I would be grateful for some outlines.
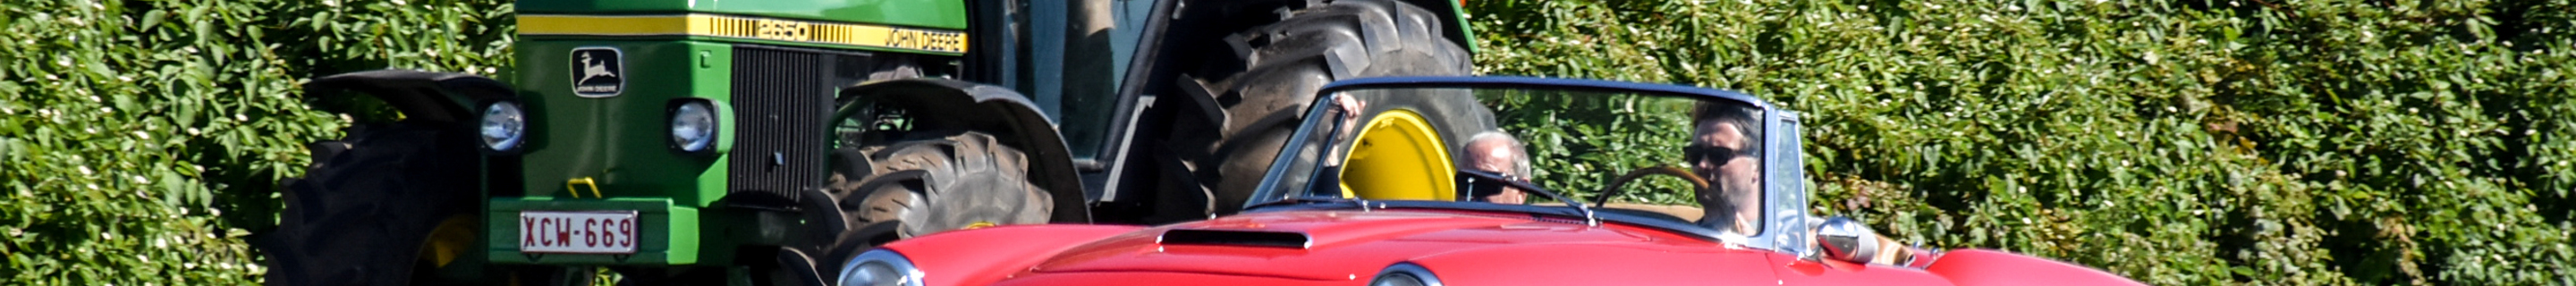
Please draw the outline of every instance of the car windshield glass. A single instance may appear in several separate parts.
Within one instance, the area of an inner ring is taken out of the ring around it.
[[[1538,188],[1581,201],[1597,212],[1692,223],[1712,229],[1750,235],[1759,228],[1762,109],[1749,103],[1725,98],[1612,89],[1480,84],[1476,85],[1349,88],[1320,97],[1306,121],[1294,135],[1267,183],[1278,192],[1254,200],[1331,199],[1442,201],[1558,207],[1565,202],[1523,188]],[[1480,184],[1460,174],[1483,174],[1469,177],[1518,181],[1526,184]]]

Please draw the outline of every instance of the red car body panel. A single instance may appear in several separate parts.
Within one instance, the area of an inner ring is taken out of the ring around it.
[[[1947,252],[1925,269],[1963,285],[2005,286],[2012,285],[2144,285],[2120,276],[2088,267],[2057,261],[1997,251],[1969,249]]]
[[[1883,265],[1867,265],[1827,259],[1807,260],[1785,255],[1771,257],[1774,271],[1780,277],[1782,285],[1959,285],[1937,275],[1916,269]],[[2084,284],[2051,284],[2055,285],[2086,285]]]
[[[1729,249],[1714,243],[1701,243],[1694,247],[1644,247],[1622,244],[1523,244],[1449,253],[1413,261],[1428,268],[1448,285],[1778,285],[1779,281],[1768,267],[1767,257],[1784,255],[1756,249]]]
[[[1204,221],[1154,227],[1070,225],[1016,226],[953,232],[899,241],[884,247],[903,254],[923,271],[928,285],[1105,285],[1172,284],[1248,286],[1263,285],[1363,285],[1387,266],[1407,262],[1422,266],[1448,285],[1954,285],[1953,275],[1976,275],[1955,285],[2136,285],[2123,279],[2079,266],[2000,252],[1970,250],[1955,252],[1935,263],[1931,270],[1801,259],[1793,255],[1764,249],[1752,249],[1644,227],[1612,223],[1595,226],[1524,214],[1441,210],[1381,209],[1373,210],[1306,210],[1251,213]],[[1164,243],[1162,234],[1171,230],[1205,230],[1303,234],[1310,242],[1304,247]]]
[[[896,241],[882,247],[897,250],[918,268],[940,270],[926,272],[923,281],[937,285],[981,285],[990,284],[1026,267],[1045,261],[1065,249],[1117,235],[1134,232],[1144,227],[1099,225],[1008,225],[965,231],[952,231]]]
[[[1361,283],[1338,281],[1317,281],[1251,276],[1191,273],[1154,272],[1080,272],[1076,273],[1058,273],[1020,277],[990,285],[1015,285],[1070,286],[1099,285],[1107,286],[1162,285],[1311,285],[1330,284],[1355,285]]]
[[[1364,279],[1392,263],[1449,252],[1483,248],[1537,244],[1617,244],[1637,248],[1680,250],[1706,248],[1713,243],[1653,231],[1614,225],[1596,228],[1576,224],[1424,212],[1384,211],[1302,211],[1258,213],[1162,227],[1156,230],[1173,229],[1225,230],[1304,233],[1312,237],[1311,248],[1208,245],[1171,245],[1155,243],[1159,231],[1145,231],[1075,248],[1033,268],[1032,273],[1105,272],[1149,271],[1257,276],[1317,281]]]

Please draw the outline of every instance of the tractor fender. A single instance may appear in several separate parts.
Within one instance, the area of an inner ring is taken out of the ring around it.
[[[430,72],[407,70],[388,69],[338,74],[315,79],[304,86],[309,91],[325,91],[346,90],[369,94],[400,111],[408,119],[450,123],[473,118],[474,104],[496,100],[515,99],[516,95],[508,85],[499,81],[474,74]]]
[[[1028,173],[1032,182],[1047,189],[1055,204],[1050,220],[1056,222],[1089,222],[1087,202],[1067,144],[1050,118],[1025,96],[1005,87],[947,79],[927,78],[915,78],[869,82],[843,88],[838,95],[843,104],[835,113],[838,118],[865,111],[863,102],[902,107],[918,114],[932,115],[932,119],[920,124],[989,132],[1008,145],[1012,145],[1028,152],[1032,166]]]

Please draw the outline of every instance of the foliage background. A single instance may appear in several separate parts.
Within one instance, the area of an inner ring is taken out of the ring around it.
[[[2570,188],[2576,188],[2574,106],[2576,5],[2568,1],[1806,1],[1468,1],[1479,40],[1479,72],[1683,83],[1745,91],[1803,113],[1815,212],[1859,217],[1892,236],[1941,248],[1996,248],[2082,263],[2159,285],[2252,284],[2576,284],[2576,249],[2570,249]],[[1546,117],[1506,107],[1501,118],[1544,118],[1506,123],[1541,152],[1679,152],[1644,135],[1558,128],[1567,120],[1604,122],[1632,119],[1596,104],[1575,106],[1594,108],[1593,116]],[[1618,158],[1672,158],[1668,156],[1610,156],[1602,161],[1540,162],[1541,177],[1576,191],[1597,189],[1598,180],[1641,165]]]
[[[2576,120],[2576,74],[2576,4],[2566,0],[2468,1],[1908,1],[1468,0],[1480,41],[1479,72],[1670,82],[1743,90],[1805,113],[1817,212],[1860,217],[1890,234],[1932,246],[1998,248],[2092,265],[2157,284],[2573,284],[2569,190],[2576,187]],[[275,223],[274,180],[301,174],[307,142],[328,139],[350,124],[385,119],[381,108],[354,107],[354,118],[311,109],[353,103],[309,100],[295,86],[315,76],[385,67],[474,72],[507,79],[511,10],[500,0],[320,0],[128,1],[0,0],[0,193],[0,278],[15,284],[219,285],[257,283],[261,270],[247,237]],[[1531,140],[1542,152],[1678,152],[1620,132],[1555,130],[1519,125],[1560,140]],[[1598,184],[1599,170],[1629,168],[1640,162],[1542,162],[1543,176],[1573,184]]]
[[[263,270],[246,237],[275,223],[274,180],[300,174],[307,160],[303,143],[339,137],[338,129],[358,121],[382,120],[382,108],[358,108],[359,119],[311,109],[344,103],[308,102],[296,86],[317,75],[389,67],[492,73],[506,70],[507,44],[512,36],[507,2],[482,0],[323,0],[112,1],[0,0],[0,183],[0,280],[0,284],[224,285],[257,283]]]

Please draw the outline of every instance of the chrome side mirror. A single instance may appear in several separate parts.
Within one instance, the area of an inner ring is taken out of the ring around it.
[[[1878,255],[1879,247],[1878,235],[1866,225],[1847,217],[1836,216],[1824,219],[1819,225],[1815,226],[1815,236],[1827,259],[1866,264]]]

